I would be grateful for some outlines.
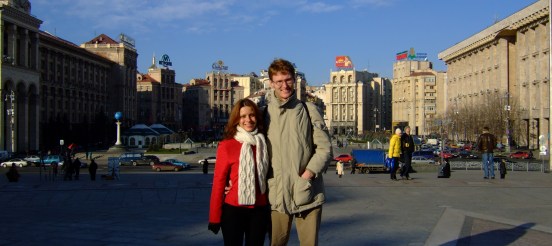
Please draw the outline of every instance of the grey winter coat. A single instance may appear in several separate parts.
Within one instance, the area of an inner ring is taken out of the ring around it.
[[[314,104],[307,102],[309,112],[312,124],[308,124],[308,116],[303,104],[293,95],[287,102],[281,102],[274,97],[273,91],[269,91],[271,97],[267,107],[266,123],[268,127],[267,140],[271,165],[268,176],[268,191],[269,199],[272,209],[287,214],[292,214],[304,211],[322,205],[325,200],[322,172],[326,169],[331,157],[331,142],[324,122],[320,112]],[[303,179],[300,175],[307,169],[316,175],[310,181]]]

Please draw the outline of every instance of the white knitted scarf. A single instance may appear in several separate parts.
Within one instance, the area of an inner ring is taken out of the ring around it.
[[[257,165],[257,172],[261,194],[264,194],[266,190],[266,176],[268,169],[268,156],[266,143],[264,135],[257,132],[257,128],[253,132],[248,132],[239,126],[237,126],[237,132],[234,138],[239,142],[242,143],[239,159],[238,186],[238,202],[242,205],[254,205],[256,196],[255,191],[255,162]],[[251,146],[256,146],[256,160],[253,160],[253,152]]]

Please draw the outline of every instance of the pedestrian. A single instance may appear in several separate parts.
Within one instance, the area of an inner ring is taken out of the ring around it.
[[[57,179],[58,171],[58,166],[57,162],[53,162],[51,165],[52,168],[53,178],[55,180]]]
[[[72,180],[73,169],[73,165],[70,157],[66,156],[64,158],[63,168],[64,170],[64,181],[68,181]]]
[[[76,158],[73,162],[73,168],[75,176],[74,177],[75,180],[79,180],[80,171],[81,165],[81,160],[80,162],[79,158]]]
[[[97,180],[96,179],[96,171],[97,173],[98,166],[94,159],[91,159],[91,160],[88,170],[89,170],[90,178],[93,181]]]
[[[232,109],[225,129],[224,138],[220,143],[217,152],[217,163],[215,167],[210,203],[209,224],[208,229],[217,234],[221,228],[225,245],[245,245],[260,245],[264,245],[265,237],[268,231],[270,220],[270,206],[268,202],[266,178],[269,166],[269,160],[267,146],[261,122],[260,112],[256,104],[248,99],[240,99]],[[235,184],[225,193],[225,188],[229,181]]]
[[[337,160],[336,167],[336,172],[339,178],[341,178],[343,174],[343,163],[340,159],[338,162]]]
[[[479,137],[477,141],[477,145],[478,149],[481,153],[482,159],[482,164],[484,172],[484,179],[490,179],[488,178],[495,179],[494,168],[494,149],[496,146],[496,137],[488,131],[490,130],[486,125],[483,129],[482,133]]]
[[[356,170],[356,163],[357,163],[355,158],[353,158],[350,160],[351,170],[351,174],[355,174]]]
[[[404,128],[404,132],[401,136],[401,150],[403,162],[404,163],[403,167],[401,167],[400,175],[401,179],[411,180],[409,174],[411,170],[412,153],[415,151],[415,144],[412,136],[410,133],[411,129],[409,125]]]
[[[267,129],[267,135],[271,164],[268,177],[269,197],[272,211],[271,216],[272,225],[271,238],[271,245],[287,245],[294,219],[298,237],[301,245],[317,245],[323,205],[325,201],[323,177],[322,173],[331,159],[332,152],[330,138],[321,113],[313,103],[300,101],[295,89],[296,83],[296,73],[294,65],[289,61],[282,59],[275,59],[268,68],[271,90],[267,94],[267,104],[265,117]]]
[[[209,163],[207,158],[205,158],[202,162],[203,174],[208,174],[208,171]]]
[[[7,173],[6,171],[6,175],[9,182],[18,182],[20,175],[18,171],[15,163],[12,163],[11,167],[9,169]]]
[[[399,165],[399,161],[401,154],[401,134],[402,132],[400,128],[396,128],[395,133],[391,138],[388,153],[388,157],[394,159],[394,165],[391,167],[390,172],[390,176],[391,180],[397,180],[396,173]]]

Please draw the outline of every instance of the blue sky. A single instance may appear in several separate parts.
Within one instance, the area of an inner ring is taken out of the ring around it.
[[[204,78],[214,62],[221,60],[228,66],[228,72],[237,74],[256,73],[267,67],[274,58],[285,58],[295,63],[300,71],[305,72],[309,85],[320,85],[329,81],[330,70],[335,70],[335,56],[348,55],[358,70],[367,69],[384,77],[392,78],[392,68],[396,53],[414,48],[416,52],[427,53],[436,70],[446,70],[444,63],[437,58],[438,53],[535,2],[535,0],[345,0],[337,1],[281,0],[67,0],[31,0],[33,15],[44,22],[40,28],[78,45],[103,33],[117,40],[120,32],[134,38],[139,55],[138,68],[143,74],[151,64],[153,53],[159,60],[164,53],[170,56],[178,83],[187,83],[194,78]]]

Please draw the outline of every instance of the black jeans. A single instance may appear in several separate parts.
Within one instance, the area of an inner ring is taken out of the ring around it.
[[[226,204],[223,205],[221,220],[221,228],[225,245],[243,245],[244,239],[245,236],[245,245],[248,246],[264,245],[264,240],[271,222],[270,218],[271,214],[269,205],[265,206],[252,208],[247,208],[237,207]]]
[[[409,174],[411,167],[411,165],[412,153],[404,153],[403,159],[404,163],[404,165],[401,169],[400,174],[401,177],[404,177],[409,178]]]

